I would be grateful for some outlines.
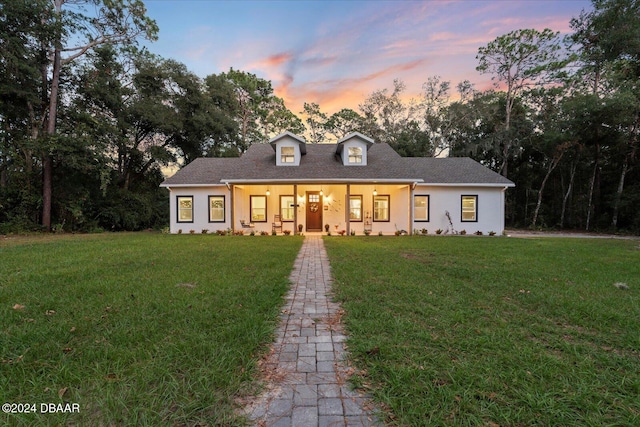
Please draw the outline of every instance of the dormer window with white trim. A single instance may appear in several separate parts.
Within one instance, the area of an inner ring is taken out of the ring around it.
[[[282,146],[281,149],[281,163],[295,163],[295,147],[291,146]]]
[[[369,147],[373,144],[373,140],[357,132],[352,132],[338,141],[337,145],[336,154],[340,159],[343,165],[348,166],[367,166],[367,154]]]
[[[301,156],[306,155],[306,144],[304,139],[289,132],[285,132],[273,138],[269,142],[275,152],[275,161],[277,166],[300,166]]]
[[[362,164],[362,151],[363,153],[362,147],[356,147],[349,147],[348,150],[348,163],[351,164]]]

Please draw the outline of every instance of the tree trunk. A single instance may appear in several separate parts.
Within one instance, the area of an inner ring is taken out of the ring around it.
[[[535,228],[542,200],[543,191],[550,175],[556,167],[562,158],[563,154],[561,154],[553,159],[552,160],[547,170],[547,172],[541,184],[538,194],[537,202],[536,207],[534,211],[532,223],[531,227]]]
[[[51,231],[51,217],[53,184],[53,157],[51,152],[45,152],[43,160],[43,196],[42,201],[43,205],[42,212],[42,224],[46,231]],[[50,93],[48,121],[47,126],[47,135],[51,138],[56,134],[56,125],[58,102],[59,81],[61,64],[60,55],[60,49],[58,44],[55,49],[54,53],[53,68]]]
[[[574,182],[575,174],[577,167],[577,161],[572,164],[570,175],[570,181],[567,190],[564,195],[563,199],[561,216],[560,223],[560,228],[564,228],[564,224],[566,211],[566,206],[570,195],[572,191]]]
[[[626,174],[628,170],[628,156],[625,156],[621,173],[615,197],[613,211],[612,220],[611,224],[613,228],[617,228],[618,216],[619,210],[619,206],[624,186],[625,178]]]
[[[589,192],[588,199],[588,207],[585,230],[589,232],[590,226],[591,216],[593,208],[593,196],[596,178],[597,172],[599,166],[599,162],[597,156],[594,163],[593,173],[590,182]]]
[[[52,75],[50,91],[48,116],[47,125],[47,135],[52,139],[56,132],[56,126],[58,103],[59,81],[61,69],[61,49],[60,34],[55,42]],[[46,231],[51,231],[51,215],[53,187],[53,155],[48,151],[43,154],[43,170],[42,225]],[[55,11],[58,19],[60,19],[61,8],[63,0],[55,0]]]

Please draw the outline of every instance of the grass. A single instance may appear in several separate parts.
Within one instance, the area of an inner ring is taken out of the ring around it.
[[[73,414],[0,414],[0,425],[200,425],[239,425],[245,421],[234,416],[234,399],[252,390],[258,359],[272,338],[283,296],[288,288],[288,276],[301,243],[300,238],[190,236],[139,233],[20,238],[0,238],[0,402],[35,403],[39,412],[41,403],[78,403],[81,412]]]
[[[349,335],[348,346],[354,364],[362,371],[353,381],[366,389],[385,407],[389,425],[524,426],[640,425],[640,248],[638,241],[590,239],[525,239],[417,236],[399,237],[324,238],[335,278],[334,289],[346,312],[344,319]],[[617,281],[627,284],[627,290],[613,286]]]

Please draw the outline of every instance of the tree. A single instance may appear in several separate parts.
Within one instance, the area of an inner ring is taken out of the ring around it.
[[[508,163],[509,153],[515,143],[514,136],[511,132],[511,116],[516,100],[523,92],[527,88],[533,85],[540,85],[546,83],[545,79],[565,64],[559,60],[558,53],[561,48],[557,33],[547,28],[541,32],[534,29],[523,29],[514,31],[498,37],[487,45],[479,48],[477,57],[479,64],[476,69],[482,73],[492,73],[495,86],[500,89],[501,84],[506,85],[504,132],[502,148],[503,163],[501,167],[501,174],[506,177],[508,173]]]
[[[266,114],[262,123],[265,139],[269,139],[286,131],[298,134],[304,133],[305,127],[301,119],[298,117],[285,106],[283,99],[276,96],[271,96],[265,104]]]
[[[4,202],[0,222],[9,221],[22,222],[21,218],[39,221],[33,213],[41,203],[33,193],[32,189],[42,183],[37,171],[40,165],[37,157],[42,151],[42,133],[46,116],[47,88],[45,76],[42,71],[48,62],[47,48],[50,44],[54,29],[50,22],[43,18],[49,11],[49,2],[44,0],[6,2],[0,8],[0,191]]]
[[[364,122],[366,133],[376,141],[388,143],[393,146],[403,130],[415,117],[415,105],[411,104],[408,105],[404,103],[401,97],[407,86],[401,81],[396,79],[393,83],[393,90],[390,94],[387,89],[378,90],[369,95],[359,107],[364,117]]]
[[[309,141],[315,144],[323,142],[327,131],[327,124],[328,119],[325,113],[320,110],[320,106],[316,103],[308,103],[304,102],[303,109],[300,114],[306,117],[305,121],[309,132]]]
[[[325,123],[326,132],[334,136],[335,140],[339,140],[351,132],[356,132],[366,133],[364,119],[362,116],[352,109],[344,108],[331,115]]]
[[[599,99],[591,104],[596,111],[601,111],[603,106],[612,113],[604,112],[603,121],[594,128],[593,146],[594,157],[589,192],[589,206],[586,227],[590,228],[592,212],[596,209],[594,195],[599,193],[601,164],[614,159],[604,159],[603,148],[608,148],[611,132],[616,131],[619,136],[615,145],[617,153],[615,163],[620,171],[612,207],[611,226],[617,227],[620,205],[628,172],[637,161],[638,131],[638,114],[640,107],[637,82],[640,74],[640,4],[637,0],[594,0],[594,11],[582,12],[578,18],[572,19],[571,26],[575,32],[567,39],[575,52],[576,62],[579,68],[574,81],[586,80],[592,82],[590,92]]]
[[[43,15],[43,19],[49,21],[53,33],[50,40],[42,40],[46,45],[49,61],[43,64],[42,75],[50,79],[46,84],[48,88],[48,111],[44,127],[49,138],[55,137],[60,95],[60,79],[63,68],[96,47],[108,44],[114,45],[131,43],[141,35],[153,40],[156,36],[158,29],[154,21],[145,16],[146,10],[141,0],[92,0],[69,2],[65,0],[52,0],[47,14]],[[43,177],[42,224],[48,231],[51,227],[51,214],[53,179],[53,157],[51,152],[45,152],[43,160]],[[92,6],[96,9],[89,14],[82,6]],[[68,4],[73,4],[73,9],[64,7]]]

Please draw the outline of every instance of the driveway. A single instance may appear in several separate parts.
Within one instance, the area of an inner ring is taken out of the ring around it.
[[[553,237],[570,238],[589,238],[612,239],[640,240],[640,236],[626,235],[619,235],[588,232],[558,231],[539,231],[515,229],[506,229],[506,235],[510,237],[521,238]]]

